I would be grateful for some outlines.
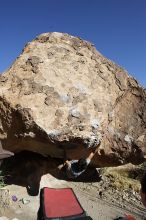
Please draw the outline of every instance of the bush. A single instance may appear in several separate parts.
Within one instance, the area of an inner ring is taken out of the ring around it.
[[[2,171],[0,171],[0,188],[1,188],[5,186],[4,180],[4,176],[2,175]]]

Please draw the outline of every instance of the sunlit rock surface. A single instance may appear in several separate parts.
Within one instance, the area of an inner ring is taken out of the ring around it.
[[[126,71],[100,54],[92,44],[79,38],[65,34],[56,32],[43,34],[39,36],[34,40],[26,45],[22,53],[16,60],[9,70],[0,76],[0,139],[2,142],[3,148],[14,152],[18,152],[24,149],[50,155],[54,157],[64,157],[64,147],[70,159],[78,158],[87,156],[94,146],[95,147],[101,138],[100,150],[93,159],[93,166],[110,166],[123,164],[128,162],[139,163],[143,161],[146,145],[146,92]]]

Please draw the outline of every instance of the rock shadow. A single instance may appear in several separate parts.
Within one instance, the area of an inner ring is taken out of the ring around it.
[[[41,177],[45,174],[49,173],[49,169],[55,169],[59,163],[59,161],[52,159],[54,158],[49,157],[45,157],[37,153],[26,151],[22,151],[22,152],[15,154],[15,156],[5,159],[1,166],[2,174],[4,177],[4,182],[9,185],[12,184],[23,186],[27,188],[28,195],[35,196],[39,194],[40,183]]]
[[[56,178],[62,180],[78,182],[99,182],[101,179],[99,175],[99,174],[95,168],[89,167],[87,169],[84,173],[77,178],[73,180],[68,179],[66,175],[65,168],[65,167],[59,171],[58,166],[63,163],[63,160],[59,159],[55,159],[50,157],[45,157],[37,153],[32,152],[28,151],[23,151],[21,152],[16,154],[12,157],[5,159],[1,166],[2,174],[4,177],[4,182],[9,185],[13,184],[21,186],[26,187],[28,194],[32,196],[37,196],[39,193],[41,177],[46,174],[50,174]]]

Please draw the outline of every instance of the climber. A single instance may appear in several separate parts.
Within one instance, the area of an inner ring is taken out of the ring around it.
[[[84,158],[82,158],[78,160],[70,160],[72,161],[66,160],[64,166],[65,164],[66,170],[66,174],[69,179],[74,179],[81,175],[84,171],[85,173],[85,171],[90,163],[96,152],[98,152],[99,147],[100,145],[100,141],[99,143],[96,147],[89,155],[86,159]],[[101,177],[100,175],[99,177]]]

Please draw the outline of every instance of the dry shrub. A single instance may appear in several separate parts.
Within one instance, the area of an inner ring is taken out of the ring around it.
[[[137,192],[139,192],[140,188],[140,179],[143,173],[143,171],[141,168],[142,165],[136,166],[131,164],[127,164],[127,165],[116,167],[104,168],[102,171],[102,175],[107,176],[110,180],[110,185],[117,189],[123,190],[127,189],[131,189]]]

